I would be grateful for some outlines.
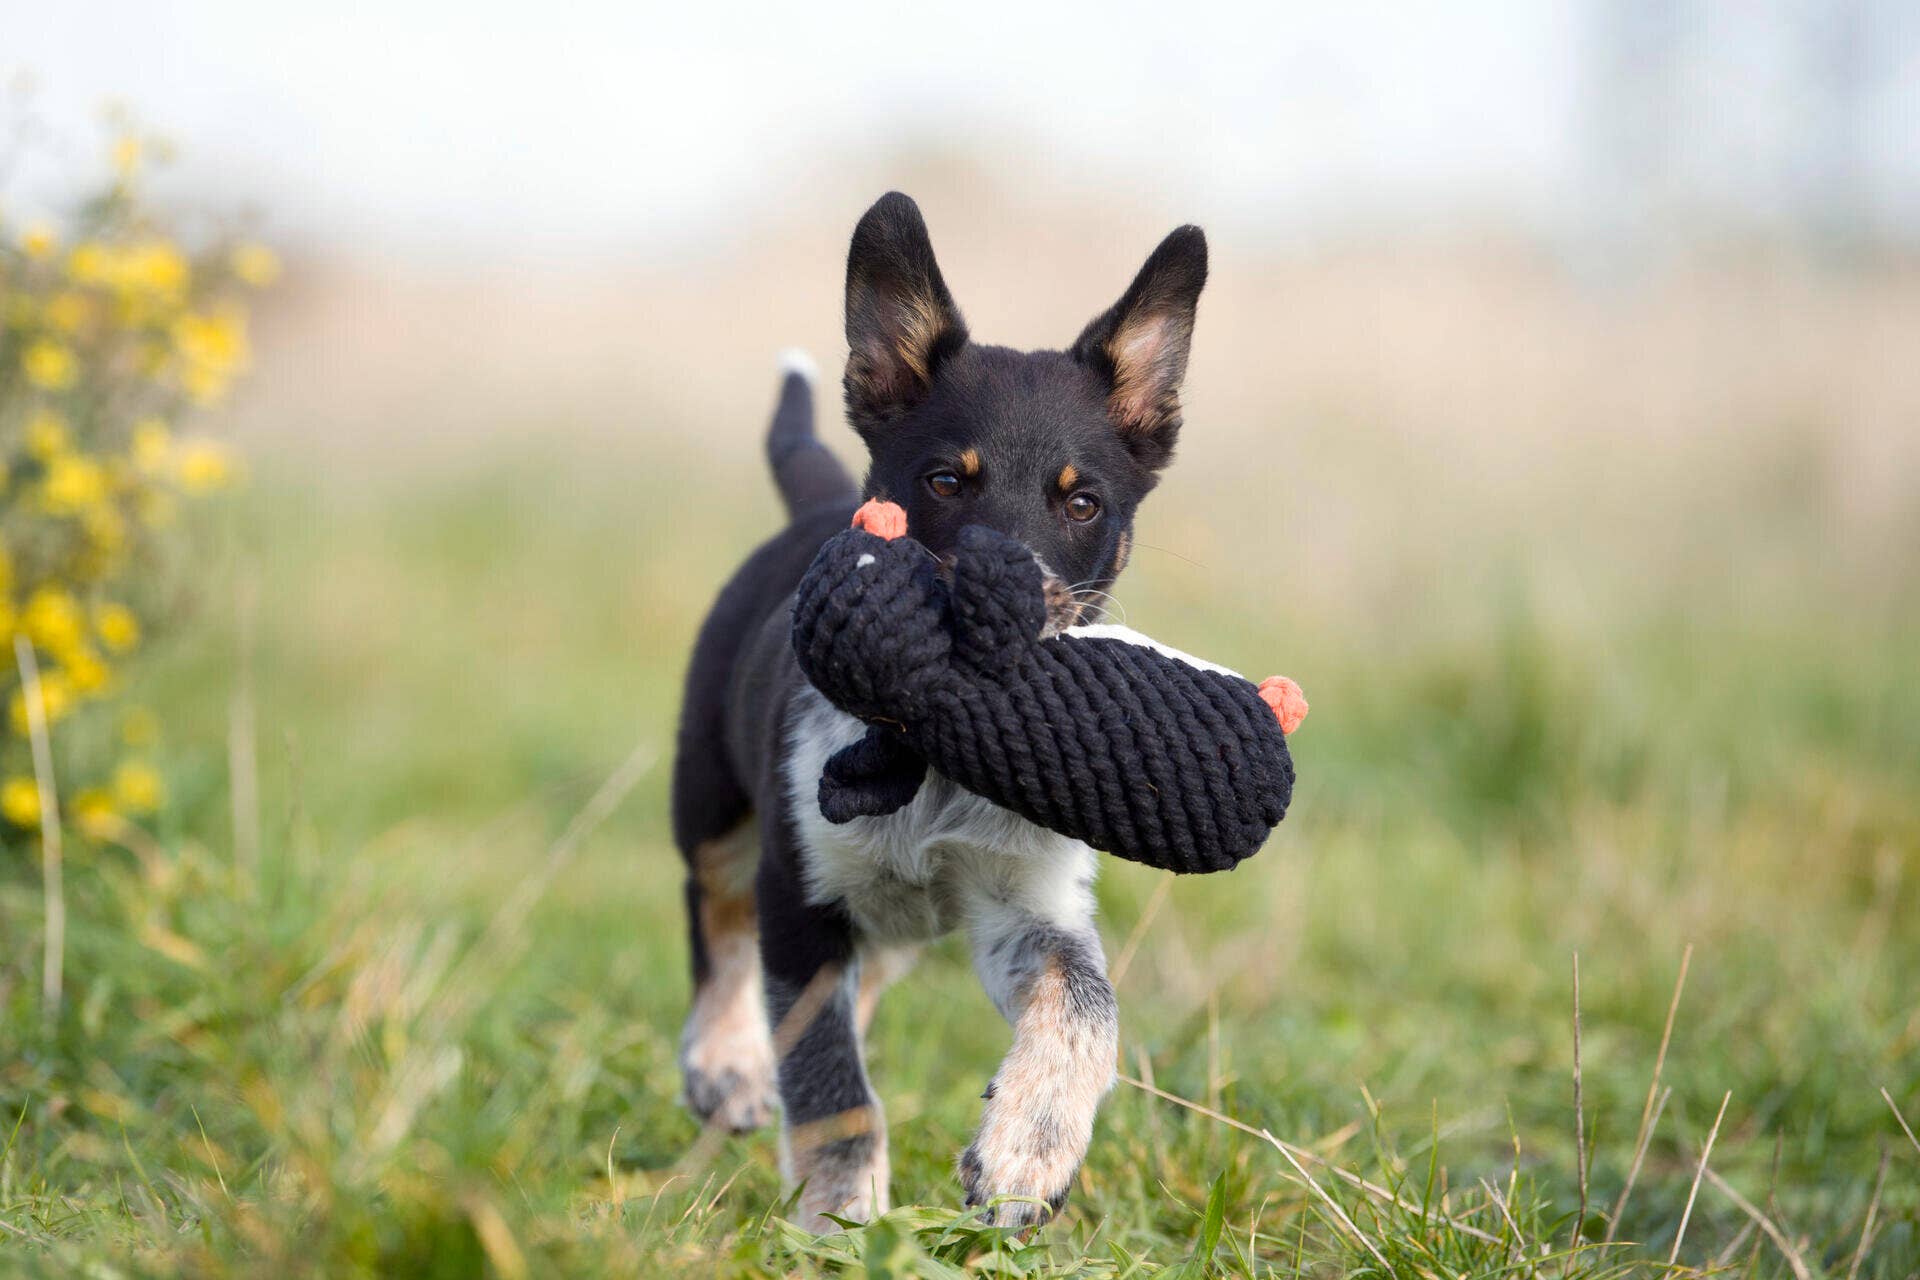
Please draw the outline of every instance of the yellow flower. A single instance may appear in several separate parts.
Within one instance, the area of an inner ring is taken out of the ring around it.
[[[139,139],[131,135],[122,135],[114,144],[112,151],[112,161],[115,169],[122,179],[130,178],[138,168],[142,157],[142,146]]]
[[[84,642],[85,630],[82,612],[72,595],[59,587],[43,586],[34,591],[27,601],[21,617],[22,628],[36,647],[57,654],[70,652]]]
[[[55,252],[58,242],[57,234],[47,222],[35,222],[25,229],[20,240],[20,246],[24,254],[32,261],[44,261]]]
[[[126,653],[137,646],[141,637],[141,628],[137,617],[132,610],[124,605],[113,603],[103,603],[96,608],[95,627],[101,641],[109,651],[118,654]]]
[[[164,420],[157,417],[147,417],[134,422],[131,434],[131,455],[135,463],[142,471],[153,473],[163,469],[168,459],[171,443],[171,434]]]
[[[4,598],[10,593],[13,581],[13,565],[11,555],[3,544],[0,544],[0,598]]]
[[[156,295],[168,296],[184,294],[190,273],[189,263],[178,248],[165,240],[154,239],[133,247],[122,256],[118,283],[122,289],[141,290]]]
[[[48,465],[42,488],[42,498],[48,512],[57,515],[75,515],[106,497],[107,491],[105,476],[98,462],[78,454],[62,454],[54,457]]]
[[[40,682],[41,699],[44,715],[49,726],[58,722],[71,710],[74,700],[72,690],[61,672],[43,672]],[[24,689],[16,689],[11,697],[9,707],[9,720],[14,731],[24,737],[31,729]]]
[[[126,709],[121,718],[120,732],[121,740],[128,747],[139,748],[151,745],[157,741],[160,735],[160,724],[158,718],[149,708],[142,706],[133,706]]]
[[[40,410],[28,419],[25,430],[28,452],[45,463],[68,448],[68,428],[64,419],[52,411]]]
[[[72,290],[64,290],[54,295],[46,304],[45,313],[48,325],[70,335],[85,326],[91,311],[91,304],[85,296]]]
[[[165,788],[160,776],[149,764],[136,760],[122,762],[115,770],[112,781],[113,794],[122,807],[134,813],[150,813],[159,808],[165,801]]]
[[[74,383],[78,374],[78,361],[70,348],[54,339],[40,338],[29,344],[21,355],[21,367],[29,382],[45,390],[57,391],[66,389]]]
[[[206,365],[189,365],[181,371],[180,384],[190,400],[198,406],[211,406],[217,404],[225,394],[232,378],[225,372]]]
[[[81,521],[92,551],[110,557],[123,550],[126,543],[126,521],[117,508],[109,502],[99,502],[80,511]]]
[[[113,256],[107,247],[96,242],[89,241],[77,245],[68,255],[66,267],[68,275],[79,284],[96,286],[107,284],[112,270]]]
[[[0,642],[10,642],[15,631],[16,615],[12,602],[0,595]]]
[[[234,481],[235,467],[231,454],[218,442],[205,439],[192,439],[182,443],[178,453],[177,465],[180,484],[189,494],[202,495],[225,487]]]
[[[61,668],[75,693],[84,695],[97,693],[106,687],[111,677],[111,670],[91,649],[79,647],[65,653],[61,659]]]
[[[91,787],[80,791],[74,796],[70,807],[73,818],[82,831],[93,834],[109,829],[117,818],[113,798],[105,788]]]
[[[231,308],[215,313],[189,313],[175,322],[172,333],[176,349],[192,363],[225,372],[235,370],[243,365],[248,355],[244,314]]]
[[[244,242],[235,247],[230,257],[230,265],[234,275],[244,283],[255,288],[263,288],[272,284],[278,279],[282,268],[278,257],[269,247],[253,242]]]
[[[175,349],[184,360],[180,375],[181,386],[196,403],[211,404],[222,396],[233,377],[247,366],[249,355],[244,311],[229,306],[216,313],[188,313],[174,322],[171,332]]]
[[[0,814],[16,826],[30,828],[38,825],[40,810],[38,786],[33,778],[16,776],[5,779],[4,783],[0,783]]]

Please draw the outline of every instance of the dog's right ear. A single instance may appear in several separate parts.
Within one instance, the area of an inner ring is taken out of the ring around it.
[[[922,215],[914,201],[902,193],[890,192],[875,203],[860,220],[853,234],[848,261],[845,298],[845,329],[850,350],[844,380],[850,422],[864,437],[878,431],[925,397],[939,363],[967,342],[967,327],[942,278]]]

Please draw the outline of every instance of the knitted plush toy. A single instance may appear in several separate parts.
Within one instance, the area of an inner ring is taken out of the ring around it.
[[[1288,808],[1294,773],[1285,738],[1308,712],[1297,684],[1278,676],[1257,686],[1232,672],[1162,647],[1122,627],[1087,626],[1040,639],[1046,616],[1040,569],[1024,545],[982,527],[965,530],[948,584],[931,553],[905,535],[905,513],[893,504],[870,502],[855,515],[854,528],[827,541],[798,588],[792,640],[802,672],[831,703],[871,725],[865,737],[830,758],[820,785],[821,813],[835,823],[892,812],[913,800],[928,764],[965,788],[1041,825],[1127,859],[1182,873],[1224,871],[1258,850]]]

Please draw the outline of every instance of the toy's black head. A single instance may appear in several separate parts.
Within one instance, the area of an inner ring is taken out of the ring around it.
[[[846,285],[846,331],[850,352],[843,381],[850,420],[871,451],[866,493],[904,506],[910,535],[943,557],[951,557],[962,528],[981,524],[1018,539],[1035,551],[1049,576],[1056,626],[1067,625],[1114,580],[1127,561],[1135,510],[1170,459],[1181,424],[1179,397],[1197,303],[1208,270],[1205,238],[1197,226],[1180,227],[1158,246],[1118,302],[1094,319],[1066,351],[1022,352],[974,343],[942,277],[919,209],[908,196],[891,192],[866,211],[852,237]]]

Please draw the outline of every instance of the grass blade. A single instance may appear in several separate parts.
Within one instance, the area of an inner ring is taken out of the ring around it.
[[[1667,1262],[1670,1267],[1674,1265],[1686,1233],[1700,1183],[1706,1172],[1708,1162],[1731,1096],[1730,1090],[1724,1096],[1714,1123],[1703,1148],[1682,1216]]]

